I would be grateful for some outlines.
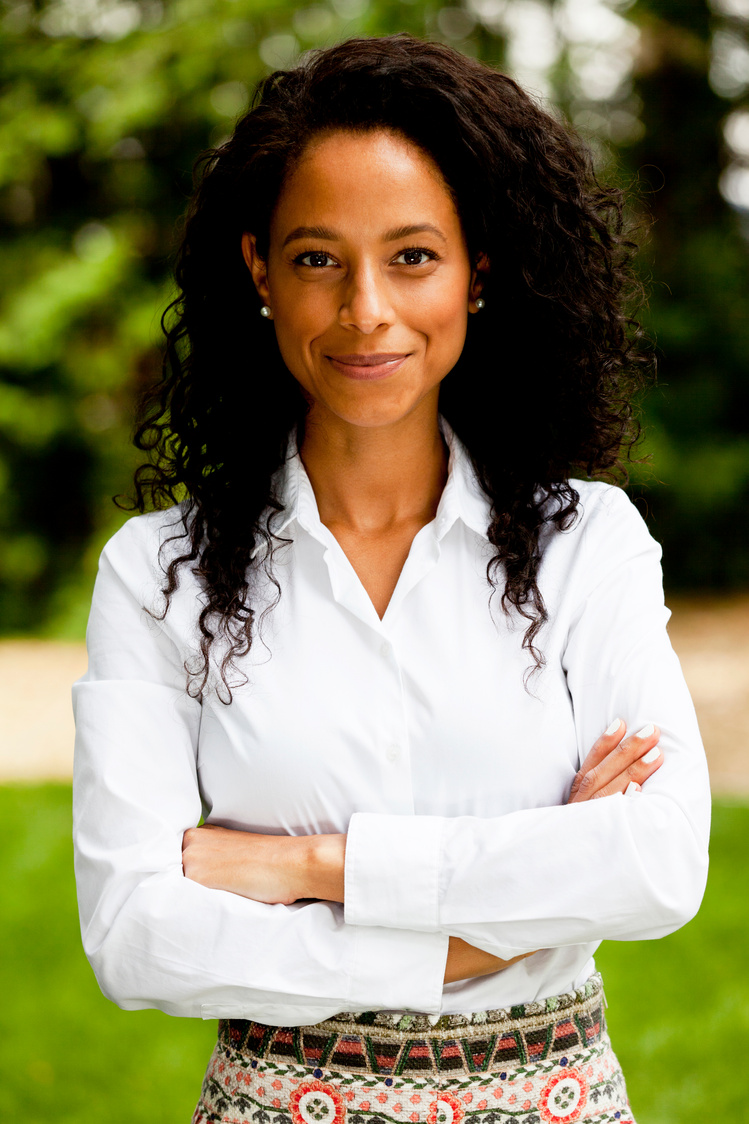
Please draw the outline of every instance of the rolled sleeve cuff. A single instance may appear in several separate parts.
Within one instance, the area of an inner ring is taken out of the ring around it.
[[[356,931],[355,962],[349,999],[353,1010],[394,1010],[401,1009],[431,1014],[441,1014],[445,971],[450,939],[448,933],[426,933],[380,927],[358,927]],[[377,1004],[373,1007],[372,996],[377,996]]]
[[[344,916],[346,923],[363,926],[376,926],[433,933],[439,932],[439,887],[440,849],[445,817],[434,816],[357,812],[352,814],[348,827],[344,868]]]

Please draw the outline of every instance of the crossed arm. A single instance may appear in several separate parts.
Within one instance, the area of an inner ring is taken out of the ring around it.
[[[304,836],[273,835],[232,830],[208,823],[184,832],[182,855],[185,876],[207,887],[224,890],[268,904],[290,904],[301,899],[319,899],[343,903],[346,834],[327,834]],[[628,791],[632,784],[638,789],[660,766],[663,759],[658,747],[659,729],[652,726],[626,738],[626,724],[621,720],[597,740],[574,779],[567,804],[585,801]],[[508,960],[503,960],[456,937],[450,936],[444,983],[499,971],[530,953]]]

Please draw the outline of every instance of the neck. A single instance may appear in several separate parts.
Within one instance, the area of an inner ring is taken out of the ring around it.
[[[395,422],[380,426],[357,426],[328,413],[322,416],[313,408],[306,420],[300,456],[315,493],[321,522],[330,528],[337,527],[358,534],[376,535],[413,522],[423,526],[433,519],[447,479],[448,451],[439,431],[436,399]]]

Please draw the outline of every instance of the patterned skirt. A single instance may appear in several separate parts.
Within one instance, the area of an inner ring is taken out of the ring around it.
[[[434,1025],[427,1014],[411,1013],[400,1016],[383,1012],[342,1013],[311,1026],[279,1027],[246,1020],[220,1020],[218,1040],[207,1069],[192,1123],[258,1124],[552,1124],[634,1124],[621,1068],[614,1054],[606,1028],[602,979],[597,972],[578,991],[511,1008],[440,1016]]]

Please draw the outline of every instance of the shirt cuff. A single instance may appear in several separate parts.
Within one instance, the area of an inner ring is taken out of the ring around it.
[[[354,812],[348,824],[344,869],[344,919],[347,924],[384,927],[435,933],[439,932],[439,879],[441,839],[445,820],[441,816]]]
[[[358,927],[351,931],[356,934],[352,979],[349,1001],[352,1010],[406,1010],[430,1014],[441,1014],[444,980],[450,938],[448,933],[427,933],[381,927]],[[373,996],[378,998],[373,1004]]]

